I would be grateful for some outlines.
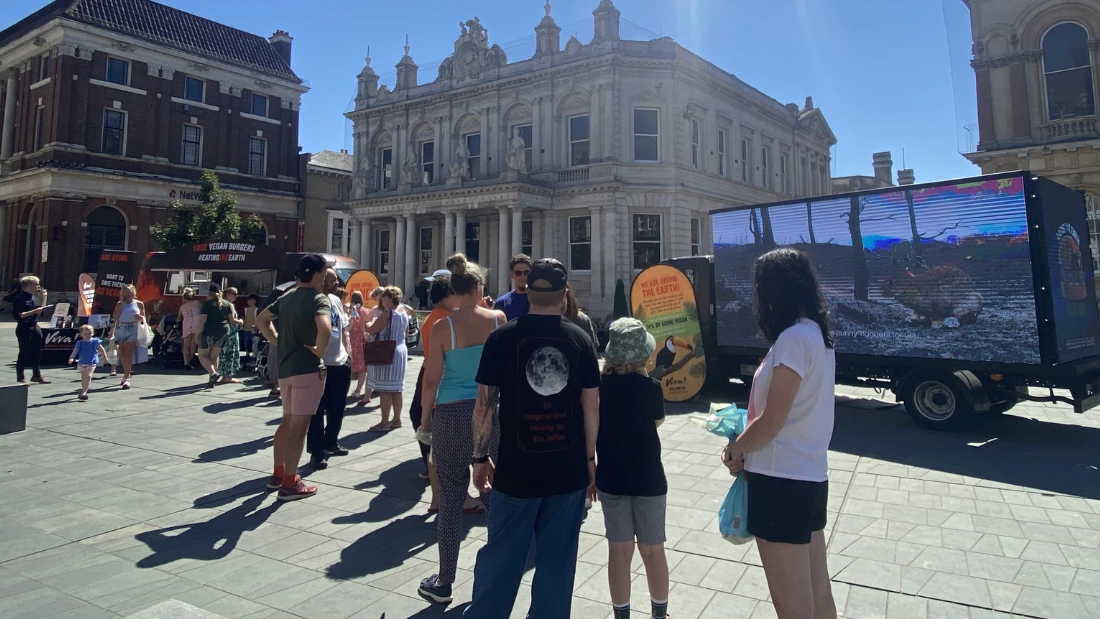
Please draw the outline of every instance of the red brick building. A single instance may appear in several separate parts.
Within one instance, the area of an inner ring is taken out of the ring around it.
[[[51,291],[74,290],[80,272],[95,271],[100,249],[131,250],[141,256],[154,249],[149,228],[167,220],[169,201],[198,202],[198,179],[202,169],[215,169],[223,187],[235,191],[241,213],[258,213],[266,225],[265,237],[253,239],[290,251],[296,250],[301,201],[298,174],[298,120],[301,95],[308,89],[291,69],[291,36],[279,30],[269,40],[149,0],[57,0],[0,33],[0,239],[0,281],[7,282],[23,273],[36,273]]]

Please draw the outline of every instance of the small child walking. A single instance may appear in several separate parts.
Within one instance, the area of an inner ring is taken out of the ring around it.
[[[88,400],[88,392],[92,376],[101,358],[106,359],[106,353],[99,338],[93,338],[94,330],[91,325],[85,324],[79,330],[80,339],[77,340],[69,360],[69,364],[76,363],[81,375],[81,390],[77,399],[83,401]]]
[[[596,485],[603,512],[609,548],[608,578],[615,619],[630,619],[631,565],[636,541],[646,572],[651,602],[651,618],[664,619],[668,613],[669,572],[664,548],[667,484],[661,460],[661,445],[657,430],[664,419],[664,399],[660,382],[648,377],[645,365],[655,349],[655,341],[639,320],[622,318],[611,323],[600,392],[600,423],[597,445]]]

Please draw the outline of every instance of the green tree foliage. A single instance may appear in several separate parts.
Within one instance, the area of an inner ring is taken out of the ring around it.
[[[263,232],[262,220],[254,214],[242,219],[236,211],[236,197],[234,193],[220,188],[217,176],[212,170],[203,170],[200,183],[200,204],[195,206],[185,205],[177,199],[172,201],[170,206],[171,212],[169,222],[165,225],[152,227],[152,239],[164,251],[191,244],[223,239],[229,240]]]

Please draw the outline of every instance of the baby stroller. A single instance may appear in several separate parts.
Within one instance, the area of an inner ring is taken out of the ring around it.
[[[183,359],[182,346],[183,348],[182,326],[174,321],[165,324],[166,332],[163,338],[161,338],[153,360],[156,367],[164,369],[178,365],[182,366]]]
[[[254,368],[256,376],[260,379],[262,383],[267,384],[268,380],[267,372],[267,368],[269,361],[269,342],[259,334],[255,336],[256,342],[255,347],[256,349],[254,363]]]

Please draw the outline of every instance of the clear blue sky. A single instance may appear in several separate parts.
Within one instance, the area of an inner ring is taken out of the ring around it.
[[[894,153],[895,171],[901,167],[903,147],[907,166],[915,169],[918,182],[979,174],[958,152],[967,147],[964,126],[976,122],[972,72],[967,65],[970,45],[968,15],[961,0],[894,2],[869,0],[615,0],[623,16],[623,38],[669,37],[781,102],[803,103],[808,94],[824,113],[839,140],[834,156],[834,175],[871,174],[871,153],[888,149]],[[294,36],[293,68],[312,88],[302,99],[300,143],[306,152],[350,147],[345,118],[368,45],[378,74],[390,79],[408,33],[413,57],[421,67],[420,82],[434,80],[438,62],[453,52],[453,43],[459,33],[458,23],[478,15],[492,42],[502,44],[513,60],[533,52],[533,29],[543,15],[543,0],[423,0],[408,3],[353,0],[232,0],[166,0],[166,4],[267,37],[280,27]],[[574,33],[585,42],[591,35],[591,14],[599,0],[555,0],[552,15],[563,29],[562,44]],[[0,2],[0,28],[7,27],[47,2]]]

